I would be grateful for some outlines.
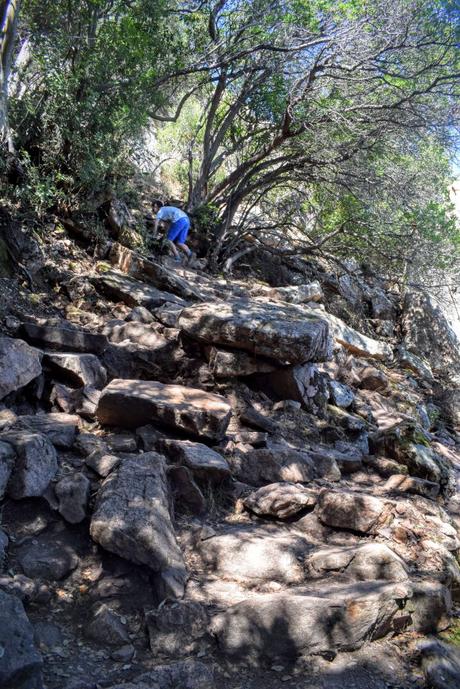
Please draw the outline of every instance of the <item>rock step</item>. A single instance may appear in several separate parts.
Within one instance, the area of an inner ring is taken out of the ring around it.
[[[450,600],[447,590],[436,582],[411,582],[389,583],[385,581],[372,581],[348,585],[327,586],[320,588],[297,587],[282,593],[268,594],[256,594],[216,615],[210,625],[211,632],[215,637],[222,653],[234,661],[261,661],[292,660],[301,655],[334,655],[338,652],[358,649],[366,642],[405,630],[435,632],[447,628]]]

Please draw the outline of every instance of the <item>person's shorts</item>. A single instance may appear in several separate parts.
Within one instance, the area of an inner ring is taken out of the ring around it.
[[[182,217],[170,225],[167,235],[167,239],[180,244],[184,244],[187,238],[188,233],[190,228],[190,220],[186,217]]]

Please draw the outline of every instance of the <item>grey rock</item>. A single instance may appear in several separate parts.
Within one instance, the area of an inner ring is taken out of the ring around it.
[[[254,355],[268,357],[284,363],[303,363],[309,361],[321,361],[330,357],[331,347],[327,324],[315,315],[309,315],[296,307],[284,306],[266,303],[234,301],[202,304],[186,308],[182,311],[178,324],[185,334],[202,342],[214,344],[220,344],[249,351]]]
[[[30,578],[40,578],[49,581],[61,580],[73,571],[79,564],[79,559],[75,551],[67,544],[61,542],[50,534],[47,537],[24,544],[18,549],[17,558],[20,565],[25,575]]]
[[[83,456],[87,457],[90,455],[96,450],[104,451],[108,449],[103,437],[91,433],[87,433],[83,432],[78,435],[75,443],[74,448]]]
[[[299,584],[304,581],[304,573],[302,561],[310,547],[308,540],[302,535],[280,530],[280,526],[276,531],[260,526],[256,527],[235,527],[227,533],[201,541],[196,547],[194,553],[204,568],[223,579],[237,581],[250,586],[273,581],[285,584]]]
[[[1,435],[1,440],[7,442],[14,448],[16,455],[16,461],[8,484],[7,491],[12,498],[17,499],[40,496],[43,494],[56,473],[58,469],[56,452],[53,446],[45,435],[25,431],[10,431]]]
[[[73,414],[61,413],[44,413],[42,414],[18,416],[12,430],[21,429],[26,429],[35,433],[39,433],[45,436],[57,447],[68,449],[74,444],[80,421],[79,417]]]
[[[181,305],[168,302],[159,307],[153,310],[156,319],[161,323],[167,327],[172,328],[176,328],[178,323],[179,318],[183,308]]]
[[[346,408],[350,407],[354,400],[354,394],[350,388],[346,385],[337,381],[333,380],[329,380],[328,385],[331,399],[334,405],[338,407],[346,409]]]
[[[0,500],[3,499],[15,462],[16,454],[12,446],[8,443],[0,441]]]
[[[160,326],[156,323],[152,324],[147,324],[137,321],[127,322],[115,320],[116,321],[109,321],[104,327],[103,332],[112,343],[120,343],[126,340],[153,349],[160,349],[168,345],[168,340],[160,334],[159,330]]]
[[[338,546],[325,548],[316,551],[306,559],[305,566],[309,576],[321,578],[328,574],[344,573],[353,580],[360,581],[379,580],[404,581],[408,579],[407,567],[403,560],[386,545],[378,543],[367,543],[362,545],[343,547]]]
[[[118,344],[110,343],[104,354],[103,363],[107,370],[109,379],[114,378],[124,378],[128,379],[139,378],[147,380],[163,379],[173,377],[177,372],[184,355],[183,351],[179,348],[175,339],[162,342],[158,342],[159,346],[155,348],[151,348],[128,341],[124,341]]]
[[[27,603],[31,602],[35,602],[40,604],[48,602],[51,596],[48,586],[42,582],[35,581],[22,574],[16,574],[12,576],[8,575],[0,575],[0,590],[12,595]]]
[[[280,446],[275,448],[267,449],[263,448],[249,451],[243,454],[236,454],[229,458],[233,474],[240,480],[253,486],[261,486],[282,481],[287,481],[297,483],[308,483],[317,478],[323,478],[333,481],[338,481],[341,476],[340,471],[334,458],[325,455],[315,457],[308,452],[304,452]]]
[[[304,364],[284,368],[257,378],[258,384],[265,391],[271,393],[284,400],[292,400],[300,402],[304,408],[310,412],[319,416],[324,416],[329,395],[329,375],[320,372],[316,366],[311,364]]]
[[[214,347],[210,347],[208,355],[208,364],[211,371],[216,378],[221,378],[242,377],[252,375],[256,373],[270,372],[277,369],[274,363],[262,358],[253,356],[243,351],[231,350],[225,350]]]
[[[438,640],[431,639],[420,642],[418,648],[421,658],[422,667],[429,685],[433,689],[457,689],[460,685],[460,649],[454,645]]]
[[[438,633],[448,628],[451,622],[452,604],[451,594],[447,587],[440,582],[435,580],[421,580],[413,583],[413,594],[407,605],[407,608],[411,616],[411,627],[414,631],[425,634]]]
[[[111,246],[109,258],[114,267],[128,274],[134,279],[153,284],[160,290],[165,290],[169,293],[165,301],[170,302],[183,303],[176,295],[184,299],[201,300],[203,296],[185,279],[180,277],[172,271],[156,262],[146,259],[140,254],[127,248],[116,242]]]
[[[102,477],[107,477],[110,472],[118,465],[121,460],[117,455],[109,454],[99,450],[94,450],[85,460],[86,465]]]
[[[207,479],[213,481],[221,481],[230,476],[230,468],[226,459],[216,451],[201,443],[197,443],[189,441],[171,440],[166,440],[162,442],[162,447],[170,459],[176,463],[180,463],[186,465],[198,478]]]
[[[21,327],[20,332],[24,335],[25,339],[39,346],[49,349],[71,352],[92,353],[97,355],[102,354],[108,344],[107,338],[105,336],[78,330],[65,324],[61,327],[36,325],[32,323],[23,323]]]
[[[389,383],[387,376],[381,371],[375,367],[371,366],[367,366],[358,370],[359,381],[359,387],[367,390],[384,391],[388,389]]]
[[[298,589],[288,593],[259,595],[229,608],[214,618],[211,624],[211,631],[217,638],[221,653],[233,660],[256,660],[267,659],[272,662],[276,659],[292,660],[301,655],[334,654],[339,651],[350,651],[361,647],[365,641],[380,638],[398,627],[398,621],[404,617],[403,605],[411,594],[411,588],[405,583],[366,582],[347,586],[329,587],[322,591],[317,589],[313,591]]]
[[[362,493],[347,491],[336,492],[325,490],[319,494],[316,510],[319,519],[328,526],[342,528],[363,533],[369,533],[385,511],[385,502],[378,498]]]
[[[440,489],[440,484],[429,481],[400,474],[392,474],[383,487],[383,491],[394,491],[402,493],[417,494],[434,500],[439,495]]]
[[[150,309],[160,306],[167,302],[173,302],[184,306],[186,302],[173,294],[168,292],[164,292],[152,286],[131,277],[126,276],[122,272],[114,270],[110,270],[98,276],[93,278],[92,281],[96,289],[111,299],[118,301],[122,301],[130,307],[141,306]]]
[[[34,644],[33,635],[33,628],[28,619],[23,606],[19,599],[0,590],[0,687],[7,689],[43,689],[41,672],[42,664],[42,659]]]
[[[135,654],[135,647],[131,644],[126,644],[111,652],[110,657],[117,662],[128,663],[132,660]]]
[[[98,494],[90,528],[91,537],[107,550],[138,564],[145,564],[159,574],[169,597],[180,597],[183,593],[185,581],[187,577],[182,555],[176,540],[168,508],[168,495],[165,460],[161,455],[152,452],[141,455],[127,458],[104,480]]]
[[[126,318],[127,322],[138,322],[148,324],[154,322],[155,318],[151,311],[142,306],[138,306],[133,308]]]
[[[175,507],[178,512],[189,511],[194,514],[200,515],[206,512],[207,505],[206,500],[201,490],[194,480],[192,472],[186,466],[167,466],[167,475],[171,485],[173,494]]]
[[[90,483],[87,477],[80,473],[68,475],[61,479],[55,484],[54,489],[58,502],[58,510],[65,520],[73,524],[79,523],[85,519],[90,492]]]
[[[202,436],[219,440],[224,435],[230,419],[231,411],[230,405],[223,397],[196,389],[175,385],[164,385],[160,383],[135,380],[122,380],[118,379],[111,382],[103,391],[97,410],[97,418],[102,424],[117,425],[127,427],[137,427],[154,422],[183,431],[195,436]]]
[[[429,381],[433,379],[433,373],[431,367],[427,361],[409,351],[402,346],[398,348],[398,357],[400,366],[410,370],[416,374],[421,378]]]
[[[100,604],[97,608],[90,622],[85,628],[85,635],[89,638],[103,645],[116,646],[123,646],[129,642],[129,635],[125,624],[123,624],[121,616],[106,604]]]
[[[137,451],[137,440],[135,435],[131,433],[113,433],[105,436],[105,440],[107,443],[109,449],[113,452],[132,453]]]
[[[316,503],[316,499],[317,491],[306,489],[305,487],[292,483],[285,482],[283,483],[274,483],[263,487],[247,496],[243,501],[246,508],[258,515],[275,517],[279,519],[287,519],[303,511],[307,508],[313,508]]]
[[[257,287],[251,289],[251,294],[269,299],[278,300],[296,304],[312,302],[318,302],[322,300],[324,296],[320,283],[317,280],[312,282],[298,285],[291,285],[284,287],[276,287],[272,288],[263,286]]]
[[[68,353],[45,353],[43,362],[51,371],[51,372],[64,377],[71,383],[78,386],[89,386],[98,389],[104,386],[107,378],[107,374],[98,357],[92,354]]]
[[[0,337],[0,399],[2,399],[10,393],[18,390],[22,388],[40,375],[42,371],[39,352],[31,347],[23,340],[6,337]]]
[[[147,611],[145,617],[149,636],[150,648],[153,653],[173,657],[188,655],[199,650],[201,643],[208,633],[207,628],[209,621],[205,607],[198,603],[185,601],[166,605],[158,609]]]

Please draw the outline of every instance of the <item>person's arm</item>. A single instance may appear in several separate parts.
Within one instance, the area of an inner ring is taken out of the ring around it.
[[[161,220],[156,217],[154,221],[153,233],[153,239],[156,239],[158,234],[158,228],[160,221]]]

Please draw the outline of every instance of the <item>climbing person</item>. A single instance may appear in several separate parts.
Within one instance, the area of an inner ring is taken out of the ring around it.
[[[160,221],[170,222],[166,237],[176,262],[181,262],[181,258],[177,248],[178,246],[186,256],[185,264],[188,264],[193,258],[193,251],[185,244],[190,227],[190,221],[188,216],[185,212],[178,208],[173,206],[166,206],[160,201],[155,200],[152,204],[152,209],[155,216],[153,231],[153,237],[156,238]]]

